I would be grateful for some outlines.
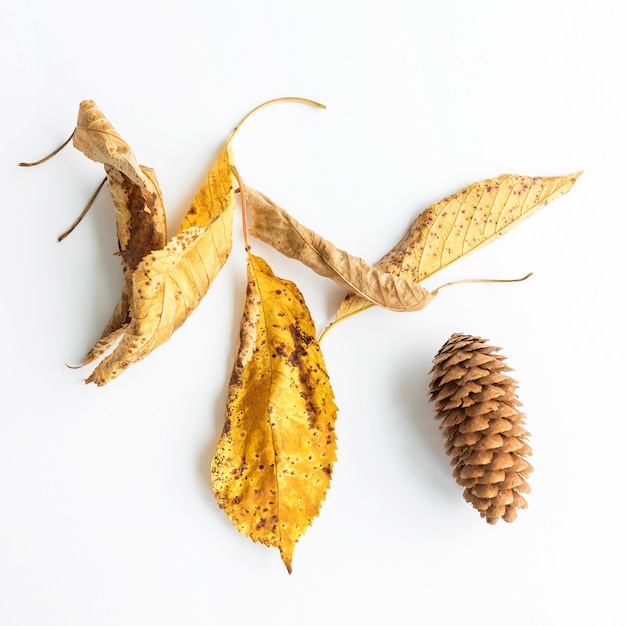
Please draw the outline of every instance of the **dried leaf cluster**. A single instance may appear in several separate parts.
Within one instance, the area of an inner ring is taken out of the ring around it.
[[[231,250],[236,191],[241,193],[242,221],[247,252],[247,291],[238,347],[230,380],[224,427],[210,469],[216,501],[238,529],[253,540],[278,548],[289,573],[295,544],[319,512],[329,486],[336,454],[335,425],[337,409],[313,320],[295,283],[276,277],[267,263],[250,251],[246,212],[250,212],[250,234],[345,288],[347,293],[337,312],[334,323],[376,304],[394,311],[418,311],[428,305],[437,293],[427,291],[420,282],[445,266],[498,237],[549,202],[568,192],[580,174],[534,178],[510,174],[476,183],[422,211],[399,243],[374,266],[342,250],[307,228],[263,194],[244,185],[236,169],[231,144],[239,124],[227,140],[191,204],[176,235],[167,242],[165,209],[154,171],[138,163],[135,154],[91,100],[80,103],[77,125],[70,139],[88,158],[103,164],[114,208],[124,282],[121,297],[99,340],[88,353],[82,365],[99,362],[85,381],[103,387],[170,338],[193,312],[226,262]],[[280,98],[253,109],[242,122],[260,108],[276,101],[297,101],[324,108],[316,102],[300,98]]]

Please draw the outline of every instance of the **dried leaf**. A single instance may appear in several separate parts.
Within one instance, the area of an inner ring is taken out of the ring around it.
[[[98,366],[86,381],[103,385],[120,375],[130,365],[144,358],[153,350],[167,340],[195,309],[226,261],[232,248],[232,235],[235,179],[230,144],[238,129],[256,111],[275,102],[301,102],[324,108],[320,104],[307,99],[287,97],[266,102],[249,112],[231,134],[184,217],[181,227],[176,237],[160,250],[156,249],[146,254],[131,275],[132,291],[130,306],[130,319],[117,346]],[[99,142],[95,142],[90,154],[100,158],[103,153],[111,153],[116,167],[125,175],[131,177],[136,171],[134,156],[126,144],[112,143],[110,130],[100,125],[102,121],[91,119],[90,111],[86,123],[98,132]],[[79,133],[74,142],[82,147],[83,135]],[[107,346],[111,344],[112,336],[107,336]]]
[[[83,365],[92,362],[113,346],[130,320],[130,313],[133,303],[132,274],[144,257],[151,252],[162,248],[167,242],[166,219],[161,193],[154,171],[138,164],[135,156],[128,144],[124,141],[91,99],[80,103],[76,129],[73,135],[73,145],[91,159],[104,164],[109,188],[115,209],[117,235],[124,276],[124,285],[120,299],[99,340],[85,358]]]
[[[283,209],[256,190],[246,186],[246,194],[252,217],[250,233],[272,246],[286,256],[299,260],[320,275],[330,278],[345,288],[369,302],[396,311],[414,311],[423,309],[433,299],[432,295],[417,283],[378,269],[368,264],[362,259],[349,254],[300,224]]]
[[[421,213],[398,244],[375,265],[378,269],[419,283],[461,257],[489,243],[509,230],[550,202],[569,191],[581,172],[566,176],[548,177],[531,177],[508,175],[475,183],[451,196],[432,205]],[[348,294],[340,306],[334,323],[372,306],[371,302],[357,295]]]
[[[124,141],[91,99],[80,102],[77,124],[72,140],[75,148],[82,152],[89,158],[97,162],[106,164],[121,172],[141,188],[149,188],[149,185],[133,152],[128,143]]]
[[[203,227],[209,227],[214,220],[233,208],[234,190],[234,179],[231,169],[234,159],[228,141],[221,151],[192,202],[182,222],[179,233],[192,226]]]
[[[250,254],[248,260],[248,290],[240,333],[240,344],[230,383],[226,421],[211,468],[213,487],[218,503],[238,529],[252,539],[278,548],[289,573],[295,544],[317,515],[330,483],[336,448],[334,426],[336,411],[333,394],[316,337],[316,331],[301,293],[292,282],[276,277],[263,259]]]
[[[132,273],[132,303],[130,321],[114,351],[102,360],[86,381],[102,386],[120,375],[126,368],[144,358],[153,350],[167,340],[195,309],[207,291],[226,261],[232,248],[232,235],[234,204],[234,178],[230,169],[231,160],[229,147],[225,145],[187,212],[181,230],[163,249],[154,251],[146,256]]]

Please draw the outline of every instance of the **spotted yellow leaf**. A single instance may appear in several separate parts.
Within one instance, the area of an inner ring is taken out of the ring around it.
[[[566,193],[571,189],[581,172],[569,175],[550,177],[533,177],[514,175],[505,175],[475,183],[451,196],[432,205],[421,213],[398,244],[375,265],[379,269],[418,283],[463,256],[489,243],[535,213],[542,207]],[[370,302],[356,294],[348,294],[339,307],[334,323],[372,306]]]
[[[255,541],[278,548],[283,561],[290,573],[294,546],[318,513],[329,485],[336,452],[334,424],[337,409],[322,355],[316,339],[315,327],[301,293],[292,282],[276,277],[263,259],[249,253],[247,295],[241,324],[239,348],[230,383],[225,424],[211,467],[212,483],[218,503],[238,529]]]

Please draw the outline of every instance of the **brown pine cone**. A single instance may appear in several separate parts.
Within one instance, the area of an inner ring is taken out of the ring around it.
[[[454,333],[433,359],[430,388],[438,419],[442,419],[440,426],[457,483],[465,488],[464,496],[488,523],[494,524],[501,518],[510,523],[517,517],[517,508],[527,508],[527,502],[521,494],[531,492],[526,479],[533,468],[524,458],[533,453],[527,442],[529,435],[523,425],[525,416],[516,408],[521,406],[516,394],[517,382],[504,373],[512,369],[503,363],[505,357],[495,353],[501,349],[489,346],[483,338]]]

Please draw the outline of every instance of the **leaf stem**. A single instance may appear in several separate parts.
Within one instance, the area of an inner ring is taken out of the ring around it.
[[[534,274],[531,272],[524,276],[524,277],[512,279],[465,279],[451,282],[443,284],[432,292],[432,295],[435,296],[441,289],[458,284],[465,283],[505,283],[520,282],[524,281]]]
[[[63,233],[58,237],[58,241],[60,242],[66,238],[79,224],[88,212],[105,183],[107,179],[106,176],[98,186],[96,190],[93,194],[89,200],[87,204],[81,213],[71,226]]]
[[[310,99],[298,97],[280,97],[265,102],[261,104],[249,111],[234,129],[228,139],[226,145],[230,144],[238,131],[247,120],[259,110],[276,103],[285,102],[294,102],[307,104],[318,108],[325,109],[326,105]]]
[[[333,321],[326,326],[320,335],[318,339],[318,344],[322,344],[321,343],[331,328],[338,323],[337,321]]]
[[[238,183],[241,199],[242,224],[245,249],[248,254],[250,251],[250,246],[248,238],[247,211],[247,207],[245,187],[237,168],[233,165],[231,165],[231,171],[235,177]]]
[[[29,167],[41,164],[48,160],[54,156],[64,148],[72,139],[75,133],[76,129],[74,130],[67,140],[64,143],[51,153],[45,157],[37,161],[33,162],[22,162],[18,163],[18,166],[23,167]]]

